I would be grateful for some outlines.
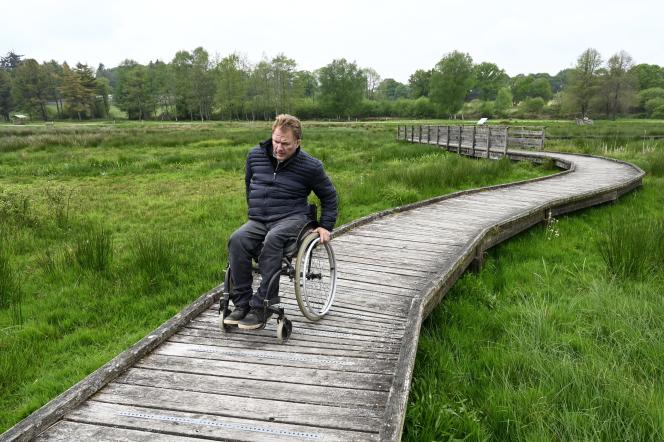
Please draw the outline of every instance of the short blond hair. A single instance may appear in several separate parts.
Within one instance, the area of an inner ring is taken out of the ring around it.
[[[287,114],[281,114],[276,117],[272,127],[272,132],[279,128],[285,128],[291,130],[296,140],[301,139],[301,132],[302,134],[301,124],[300,120],[294,116]]]

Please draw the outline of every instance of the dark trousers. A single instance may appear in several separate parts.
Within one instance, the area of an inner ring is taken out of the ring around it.
[[[288,239],[295,237],[308,220],[305,215],[295,215],[270,223],[266,223],[250,220],[232,234],[228,242],[230,269],[233,286],[231,298],[236,307],[244,307],[248,305],[257,308],[262,307],[264,299],[266,298],[269,281],[275,272],[280,272],[284,247]],[[252,259],[258,257],[259,269],[262,280],[257,292],[252,297]],[[269,294],[274,297],[278,292],[273,288],[276,292]]]

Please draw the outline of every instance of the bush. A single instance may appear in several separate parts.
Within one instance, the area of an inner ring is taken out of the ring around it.
[[[654,114],[664,107],[664,97],[657,97],[648,100],[645,104],[645,108],[648,114],[655,119]]]
[[[663,105],[655,108],[650,116],[651,118],[656,119],[664,119],[664,105]]]

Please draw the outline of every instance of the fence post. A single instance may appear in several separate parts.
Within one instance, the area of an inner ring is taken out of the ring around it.
[[[422,144],[422,125],[419,125],[419,130],[418,143]]]
[[[457,151],[458,154],[461,154],[462,133],[463,127],[464,126],[459,126],[459,137]]]
[[[446,146],[446,150],[448,150],[449,152],[450,142],[450,136],[451,128],[448,124],[447,129],[447,133]]]
[[[508,146],[509,140],[509,126],[506,126],[505,131],[505,152],[507,153]]]
[[[505,141],[504,148],[503,152],[504,156],[507,156],[507,127],[504,128],[505,138],[504,136]]]
[[[486,158],[490,158],[491,137],[491,127],[489,126],[487,126],[488,131],[487,134],[487,147]]]
[[[545,141],[545,130],[546,126],[545,126],[543,127],[542,128],[542,133],[541,137],[540,150],[543,150]]]
[[[472,143],[471,156],[474,157],[475,157],[476,138],[476,126],[473,126],[472,135]]]
[[[411,143],[414,143],[414,133],[415,133],[414,129],[414,125],[411,125]]]

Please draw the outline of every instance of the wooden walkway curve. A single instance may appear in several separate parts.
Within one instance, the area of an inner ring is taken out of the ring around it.
[[[610,201],[641,185],[644,172],[632,165],[602,158],[558,153],[509,151],[505,154],[515,159],[540,161],[552,157],[565,171],[547,178],[452,194],[373,215],[336,230],[333,241],[340,271],[339,289],[334,307],[328,316],[314,325],[302,318],[291,294],[282,295],[294,324],[293,336],[284,346],[276,343],[273,324],[261,332],[235,332],[223,336],[218,329],[216,311],[220,288],[214,289],[124,353],[0,436],[0,440],[133,440],[137,441],[252,440],[338,440],[400,440],[421,322],[473,261],[480,261],[486,249],[551,216]],[[472,153],[480,157],[489,156],[479,148]],[[285,282],[282,287],[287,293],[293,286]]]

